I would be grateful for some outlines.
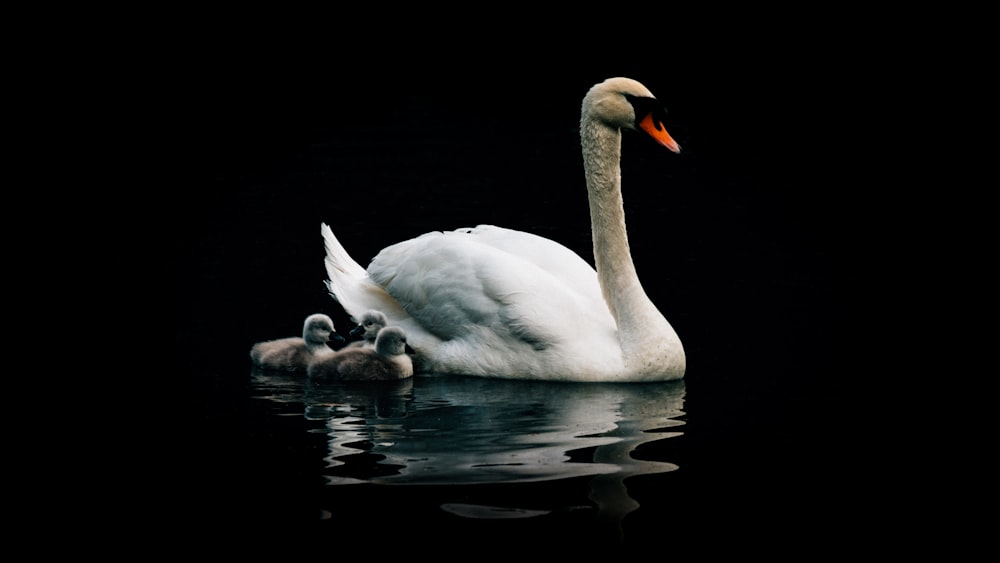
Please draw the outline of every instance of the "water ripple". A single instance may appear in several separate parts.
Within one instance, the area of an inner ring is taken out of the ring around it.
[[[325,433],[327,440],[324,479],[331,486],[371,483],[389,485],[458,485],[530,482],[591,476],[589,496],[604,517],[618,522],[639,505],[628,495],[624,482],[627,477],[674,471],[678,466],[670,462],[635,459],[632,454],[641,444],[681,436],[685,389],[683,381],[641,384],[597,384],[542,382],[426,375],[399,382],[342,383],[309,381],[300,376],[254,374],[254,397],[278,402],[291,409],[296,403],[307,420],[323,426],[310,431]],[[540,512],[516,507],[504,507],[452,504],[441,509],[469,518],[507,518],[535,516]]]

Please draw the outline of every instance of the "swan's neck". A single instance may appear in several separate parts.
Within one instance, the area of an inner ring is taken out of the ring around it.
[[[621,324],[619,306],[624,296],[622,290],[628,286],[639,285],[630,251],[626,228],[620,180],[621,133],[597,121],[583,123],[582,138],[584,162],[590,209],[595,264],[603,294],[616,321]]]
[[[620,177],[621,132],[599,121],[584,118],[581,122],[581,137],[591,217],[595,265],[604,298],[618,326],[619,338],[626,364],[649,363],[649,353],[670,355],[675,341],[679,345],[676,334],[646,294],[639,281],[630,251],[626,227]]]

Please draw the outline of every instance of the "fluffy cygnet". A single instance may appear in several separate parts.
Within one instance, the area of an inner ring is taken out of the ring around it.
[[[343,344],[343,337],[337,335],[331,318],[324,314],[311,314],[304,322],[302,337],[290,337],[260,342],[253,345],[250,351],[250,357],[256,367],[290,371],[305,371],[312,360],[334,354],[335,349],[330,346],[331,342],[338,347]]]
[[[408,378],[414,374],[412,358],[406,353],[406,334],[400,327],[385,327],[379,331],[374,348],[358,347],[347,347],[333,354],[318,358],[309,364],[307,372],[310,377],[355,381],[396,380]]]
[[[361,335],[361,339],[351,342],[346,346],[349,348],[357,347],[374,348],[376,339],[380,330],[385,327],[388,323],[386,316],[381,312],[376,310],[369,310],[362,315],[358,322],[357,326],[348,333],[353,339]]]

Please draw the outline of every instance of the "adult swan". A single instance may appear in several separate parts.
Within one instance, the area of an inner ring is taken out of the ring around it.
[[[620,181],[621,129],[643,131],[675,153],[681,150],[662,125],[665,112],[646,87],[634,80],[617,76],[593,86],[583,99],[580,132],[590,209],[596,270],[567,247],[536,235],[487,225],[447,232],[433,232],[384,248],[365,269],[350,257],[326,223],[320,228],[325,241],[328,290],[350,316],[357,318],[370,309],[382,311],[391,324],[404,328],[422,371],[517,379],[610,382],[662,381],[683,378],[686,362],[683,346],[676,332],[647,296],[638,279],[629,250]]]

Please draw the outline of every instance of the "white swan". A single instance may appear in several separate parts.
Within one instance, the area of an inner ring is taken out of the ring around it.
[[[354,341],[347,344],[347,348],[361,347],[368,348],[374,348],[376,339],[380,330],[388,325],[388,320],[384,314],[376,310],[371,310],[365,312],[360,318],[356,327],[352,329],[348,334],[352,337],[361,336],[361,340]]]
[[[681,150],[663,126],[664,111],[646,87],[632,79],[616,77],[594,85],[583,99],[580,132],[589,202],[596,270],[578,255],[556,242],[528,233],[487,225],[447,232],[433,232],[384,248],[366,269],[351,258],[326,224],[320,228],[325,241],[329,292],[352,317],[372,308],[384,312],[391,325],[403,327],[423,369],[433,372],[520,379],[618,382],[672,380],[684,377],[686,366],[685,352],[676,332],[647,296],[640,283],[629,250],[620,181],[621,129],[643,131],[675,153]]]
[[[332,319],[324,314],[311,314],[304,321],[302,337],[289,337],[255,343],[250,349],[250,358],[256,367],[289,371],[306,371],[308,365],[313,359],[334,354],[334,349],[329,346],[332,337],[334,342],[343,343],[343,338],[336,334]]]
[[[406,334],[401,328],[389,326],[380,330],[377,336],[374,348],[360,347],[347,347],[335,353],[315,359],[308,365],[307,372],[309,377],[350,381],[397,380],[409,378],[414,374],[412,359],[406,354]]]

